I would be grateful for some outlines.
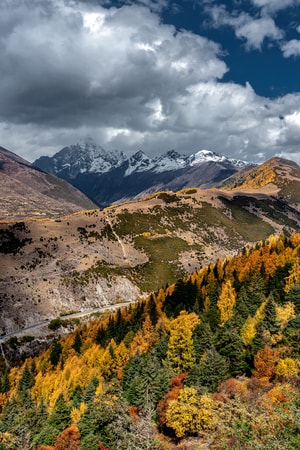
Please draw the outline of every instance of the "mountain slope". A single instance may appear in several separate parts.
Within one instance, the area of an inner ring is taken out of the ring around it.
[[[18,220],[30,217],[40,218],[49,217],[56,217],[84,209],[93,208],[94,204],[80,192],[65,181],[41,171],[13,153],[1,147],[0,148],[0,186],[1,190],[0,209],[0,220]]]
[[[4,333],[27,326],[37,321],[52,318],[63,312],[85,310],[120,301],[134,300],[143,294],[172,282],[219,258],[234,254],[246,245],[267,239],[273,233],[300,231],[299,203],[291,205],[286,199],[265,193],[264,188],[235,191],[188,188],[177,193],[163,192],[153,194],[143,200],[130,202],[100,210],[85,211],[56,220],[42,221],[26,221],[22,228],[0,223],[1,239],[2,265],[0,269],[0,289],[2,314],[0,326]]]
[[[234,175],[219,184],[217,188],[223,188],[231,190],[235,190],[256,189],[269,187],[269,192],[277,196],[285,199],[291,203],[297,204],[300,200],[300,167],[294,162],[280,158],[274,157],[261,165]]]
[[[140,151],[128,158],[121,152],[115,151],[109,153],[91,141],[87,141],[63,149],[51,157],[42,156],[33,163],[41,169],[65,179],[83,192],[99,206],[104,207],[113,203],[140,197],[152,192],[169,189],[176,191],[188,186],[203,187],[209,187],[248,166],[242,161],[232,160],[207,150],[202,150],[190,156],[184,156],[172,150],[163,155],[151,159],[144,153]]]

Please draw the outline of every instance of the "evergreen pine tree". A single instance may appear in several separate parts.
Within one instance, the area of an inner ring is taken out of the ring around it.
[[[197,296],[197,286],[190,281],[192,280],[184,281],[180,278],[176,283],[173,293],[168,295],[165,300],[164,305],[164,311],[168,317],[176,317],[179,315],[180,311],[184,310],[188,312],[192,312]]]
[[[280,324],[277,322],[276,317],[276,304],[274,300],[274,297],[270,294],[264,310],[264,318],[262,322],[262,327],[266,330],[270,331],[271,334],[276,333],[278,333],[280,329]]]
[[[70,411],[71,413],[70,407],[66,401],[65,400],[62,394],[60,394],[57,399],[53,410],[48,420],[49,425],[51,425],[60,431],[64,430],[70,423]]]
[[[246,354],[245,354],[243,341],[238,332],[234,330],[235,329],[229,323],[226,328],[220,330],[215,339],[215,343],[216,349],[220,354],[225,357],[229,363],[229,371],[230,375],[234,377],[238,375],[242,375],[250,371],[250,369],[245,359]]]
[[[18,386],[18,395],[24,400],[28,393],[28,391],[34,384],[34,377],[27,363],[26,363],[22,373],[22,375],[19,381]]]
[[[97,331],[95,339],[95,342],[103,348],[105,348],[107,341],[107,334],[106,330],[103,325],[100,325]]]
[[[62,346],[60,342],[56,342],[52,345],[49,359],[51,364],[55,367],[59,363],[61,352],[62,354]]]
[[[74,342],[72,346],[73,349],[78,353],[80,353],[80,350],[82,345],[82,341],[81,336],[79,331],[77,330],[74,337]]]
[[[193,333],[193,340],[195,352],[196,359],[196,363],[200,363],[199,362],[202,356],[205,351],[213,346],[213,334],[210,327],[209,323],[201,322],[200,324],[196,325],[196,326]]]
[[[87,386],[82,396],[82,401],[86,403],[86,404],[91,403],[93,402],[95,395],[96,390],[99,384],[99,380],[95,377],[93,377],[89,384]]]
[[[157,322],[159,317],[157,309],[157,305],[155,300],[153,294],[151,293],[148,303],[147,307],[148,313],[150,317],[152,325],[155,326]]]
[[[1,382],[0,387],[1,387],[0,391],[1,393],[5,393],[9,392],[10,388],[9,374],[8,370],[5,370],[1,378]]]
[[[293,302],[295,306],[295,312],[297,315],[300,314],[300,286],[299,284],[295,284],[295,285],[291,287],[287,294],[285,295],[284,300],[285,304],[287,302]]]
[[[246,291],[246,294],[248,298],[247,306],[249,310],[250,315],[254,315],[258,307],[265,301],[268,290],[267,283],[266,279],[263,279],[261,275],[253,271],[250,271],[244,282],[244,287]]]
[[[246,289],[242,287],[239,294],[238,293],[236,304],[236,310],[240,315],[243,319],[247,319],[248,316],[250,316],[250,310],[248,305],[252,304],[251,303],[251,299],[247,294]]]
[[[212,392],[216,391],[220,383],[225,380],[229,377],[229,365],[227,359],[223,356],[218,353],[214,347],[208,349],[199,364],[197,364],[191,369],[184,383],[188,386],[192,386],[196,387],[199,391],[203,391],[207,390]]]

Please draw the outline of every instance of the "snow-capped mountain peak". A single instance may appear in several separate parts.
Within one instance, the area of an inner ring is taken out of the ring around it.
[[[107,151],[89,139],[64,148],[51,157],[44,156],[35,161],[34,165],[42,170],[64,179],[80,189],[98,205],[104,207],[122,199],[131,198],[142,193],[165,189],[178,190],[188,186],[198,187],[205,186],[212,186],[217,182],[231,175],[247,166],[245,162],[227,158],[212,151],[203,149],[191,155],[187,156],[171,150],[160,156],[150,157],[141,150],[129,157],[120,151]]]
[[[220,155],[212,151],[203,149],[190,156],[190,165],[194,166],[195,165],[200,163],[212,161],[213,162],[224,162],[229,160],[225,157],[226,156]]]
[[[86,139],[88,140],[81,141],[76,144],[65,147],[61,150],[53,157],[53,161],[56,173],[68,171],[71,178],[75,178],[80,173],[104,173],[110,171],[112,168],[119,167],[127,158],[123,152],[116,150],[109,152],[104,149],[100,146],[94,143],[91,139]]]
[[[166,171],[182,169],[188,165],[187,157],[184,155],[182,155],[172,149],[165,154],[159,157],[155,158],[155,166],[153,170],[156,173],[158,173]]]
[[[153,163],[152,159],[147,156],[142,150],[139,150],[138,152],[131,156],[128,160],[128,166],[125,172],[125,176],[129,176],[130,175],[134,172],[141,172],[151,170],[154,164]]]
[[[219,155],[219,154],[209,150],[204,149],[199,151],[194,154],[190,155],[190,165],[193,166],[200,163],[208,162],[223,163],[227,163],[232,165],[236,167],[245,167],[249,164],[247,162],[240,160],[228,158],[223,155]]]

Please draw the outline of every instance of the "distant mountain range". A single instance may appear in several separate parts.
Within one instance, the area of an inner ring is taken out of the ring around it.
[[[161,190],[172,190],[176,191],[191,186],[204,188],[211,187],[232,175],[250,166],[247,162],[225,157],[208,150],[202,150],[188,156],[182,155],[173,150],[169,151],[161,156],[150,158],[141,150],[129,157],[120,151],[108,152],[90,140],[66,147],[51,157],[43,156],[34,161],[35,166],[50,174],[55,175],[69,182],[83,192],[100,207],[104,207],[113,203],[141,197],[147,194]]]
[[[29,217],[35,218],[56,217],[81,210],[94,208],[95,206],[87,197],[75,188],[63,180],[42,171],[10,151],[0,147],[0,187],[1,191],[0,206],[0,220],[8,220],[8,221],[25,219]]]

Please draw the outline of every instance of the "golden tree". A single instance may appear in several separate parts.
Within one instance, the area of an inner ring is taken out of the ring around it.
[[[236,303],[236,293],[232,285],[230,280],[227,280],[222,286],[221,292],[219,298],[217,302],[217,306],[219,310],[220,314],[220,324],[218,325],[223,326],[233,315],[233,309]]]
[[[292,358],[288,357],[279,360],[277,365],[275,369],[275,372],[277,376],[287,377],[297,375],[299,369],[297,361]]]
[[[193,387],[184,387],[181,391],[178,399],[170,400],[166,414],[167,425],[173,429],[177,437],[181,438],[185,436],[196,434],[199,435],[204,431],[213,426],[216,422],[216,414],[214,410],[214,401],[209,395],[205,394],[201,396],[198,395],[196,389]]]
[[[201,321],[195,313],[186,314],[188,313],[182,310],[179,316],[171,321],[169,325],[170,329],[170,337],[168,345],[167,355],[170,363],[176,373],[184,372],[190,369],[195,363],[196,359],[192,336],[194,327]]]

